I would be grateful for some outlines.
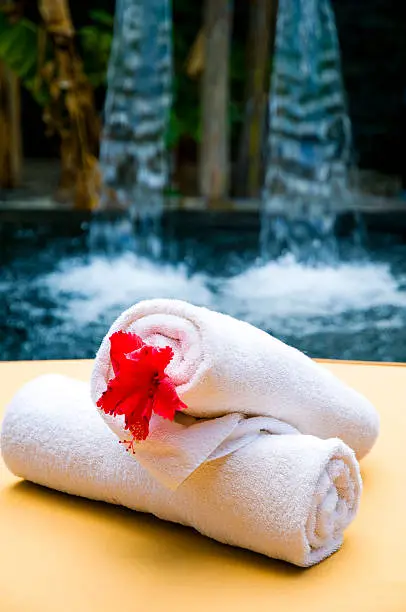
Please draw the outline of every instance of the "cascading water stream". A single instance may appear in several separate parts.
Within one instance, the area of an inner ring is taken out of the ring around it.
[[[352,146],[351,123],[347,112],[346,95],[342,77],[340,49],[334,15],[330,0],[279,0],[275,46],[269,105],[268,157],[264,190],[261,240],[262,254],[267,257],[284,248],[291,251],[298,257],[336,258],[336,243],[334,239],[334,228],[336,216],[350,196],[348,189],[348,171],[351,160]]]
[[[132,247],[156,255],[159,251],[159,232],[160,220],[163,210],[163,198],[169,175],[169,163],[166,145],[166,135],[172,98],[172,25],[170,0],[117,0],[113,41],[108,70],[108,84],[104,115],[104,126],[101,144],[100,161],[103,179],[103,187],[99,210],[117,208],[128,212],[128,220],[111,229],[99,223],[93,224],[92,233],[92,245],[108,242],[111,249],[114,242],[132,243]],[[132,227],[133,223],[138,228],[134,237]]]

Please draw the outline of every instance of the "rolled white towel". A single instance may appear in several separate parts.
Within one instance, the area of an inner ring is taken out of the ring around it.
[[[117,443],[117,439],[96,412],[90,398],[88,385],[59,375],[47,375],[28,383],[17,393],[7,410],[1,434],[1,450],[7,466],[16,475],[42,485],[75,495],[122,505],[135,510],[151,513],[163,519],[193,527],[200,532],[221,542],[245,548],[301,566],[310,566],[323,560],[341,546],[344,531],[356,514],[361,491],[361,480],[354,452],[338,439],[321,440],[309,435],[262,435],[228,455],[204,463],[174,492],[159,483]]]
[[[179,396],[188,407],[187,414],[200,418],[211,418],[233,413],[271,417],[286,422],[304,434],[314,435],[326,439],[337,436],[352,448],[361,459],[373,446],[379,431],[379,418],[375,409],[367,399],[299,351],[283,343],[257,328],[228,316],[176,300],[157,299],[141,302],[127,310],[114,322],[102,343],[96,357],[91,385],[92,397],[95,403],[106,389],[108,381],[114,376],[110,358],[110,336],[117,331],[136,333],[147,344],[157,347],[171,346],[175,355],[165,371],[174,383]],[[102,415],[123,441],[128,437],[121,418]]]

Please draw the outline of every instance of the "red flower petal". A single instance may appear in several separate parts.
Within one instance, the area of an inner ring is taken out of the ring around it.
[[[103,409],[104,413],[113,415],[124,414],[122,404],[129,398],[134,397],[135,394],[147,396],[147,391],[145,390],[145,386],[135,387],[134,382],[128,377],[122,375],[122,373],[109,381],[107,388],[97,402],[97,406]]]
[[[149,433],[149,423],[153,411],[160,416],[173,420],[177,411],[187,408],[177,395],[175,386],[171,380],[165,373],[165,369],[173,357],[173,352],[170,347],[158,348],[146,345],[137,335],[123,332],[117,332],[110,337],[111,347],[110,355],[115,377],[109,381],[106,390],[97,402],[97,406],[106,413],[114,416],[123,415],[126,429],[130,431],[134,439],[123,442],[132,450],[134,440],[145,440]]]
[[[127,355],[127,361],[139,361],[140,365],[139,367],[146,371],[148,369],[156,373],[160,376],[164,376],[165,369],[168,365],[173,357],[173,350],[169,347],[159,348],[150,346],[144,344],[142,348]]]
[[[144,344],[141,338],[135,334],[118,331],[113,334],[110,338],[110,357],[114,373],[117,374],[120,366],[120,362],[124,360],[127,354],[131,353],[141,348]]]
[[[176,411],[179,411],[188,407],[181,401],[176,391],[175,385],[167,375],[160,382],[157,391],[155,395],[153,408],[154,412],[160,416],[170,420],[174,420]]]

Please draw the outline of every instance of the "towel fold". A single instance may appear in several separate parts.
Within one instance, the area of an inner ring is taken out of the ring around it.
[[[152,417],[151,429],[152,433],[146,441],[136,445],[132,452],[137,461],[159,482],[170,489],[174,490],[178,487],[204,462],[223,457],[253,442],[256,438],[265,434],[280,435],[299,435],[298,431],[288,424],[269,417],[246,417],[238,413],[232,413],[224,416],[205,420],[192,417],[182,414],[178,415],[175,422],[170,422],[156,415]],[[117,425],[117,419],[106,419],[110,424],[112,431],[120,437],[124,437],[121,425]]]
[[[117,438],[98,415],[90,398],[88,384],[57,375],[46,375],[26,384],[15,396],[6,412],[1,435],[1,450],[7,466],[16,475],[42,485],[72,494],[125,506],[139,511],[151,513],[161,518],[193,527],[200,532],[221,542],[242,547],[301,566],[309,566],[321,561],[340,547],[344,530],[354,518],[359,502],[361,483],[358,465],[353,451],[338,439],[323,440],[309,435],[255,435],[252,440],[230,453],[206,461],[197,469],[174,492],[162,485],[117,443]],[[219,409],[214,412],[221,415],[227,411]]]
[[[315,435],[324,439],[337,437],[347,443],[361,459],[373,446],[379,430],[379,418],[375,409],[367,399],[300,352],[252,326],[228,316],[176,300],[157,299],[141,302],[124,312],[113,324],[103,341],[96,357],[91,386],[92,397],[95,403],[105,390],[113,372],[110,360],[110,336],[117,331],[137,333],[147,344],[159,347],[171,346],[174,356],[166,371],[175,384],[180,398],[188,405],[187,414],[200,419],[221,417],[235,413],[248,416],[269,417],[285,422],[303,434]],[[129,436],[123,426],[122,417],[111,417],[101,414],[122,440]],[[170,437],[176,424],[157,421],[162,432],[162,426]],[[137,460],[147,463],[140,443],[136,449]],[[154,423],[151,424],[151,440],[154,432]]]

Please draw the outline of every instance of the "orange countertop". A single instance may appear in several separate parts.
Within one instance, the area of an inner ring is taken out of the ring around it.
[[[369,397],[377,406],[382,418],[381,436],[374,450],[362,463],[364,490],[359,516],[348,530],[342,550],[318,566],[304,570],[245,551],[216,543],[189,529],[124,509],[72,497],[19,481],[0,463],[0,612],[130,612],[163,610],[181,612],[219,611],[326,612],[406,612],[406,422],[406,366],[333,362],[324,362],[325,367]],[[92,365],[91,361],[34,362],[0,363],[0,414],[16,390],[25,382],[42,373],[56,372],[88,380]]]

